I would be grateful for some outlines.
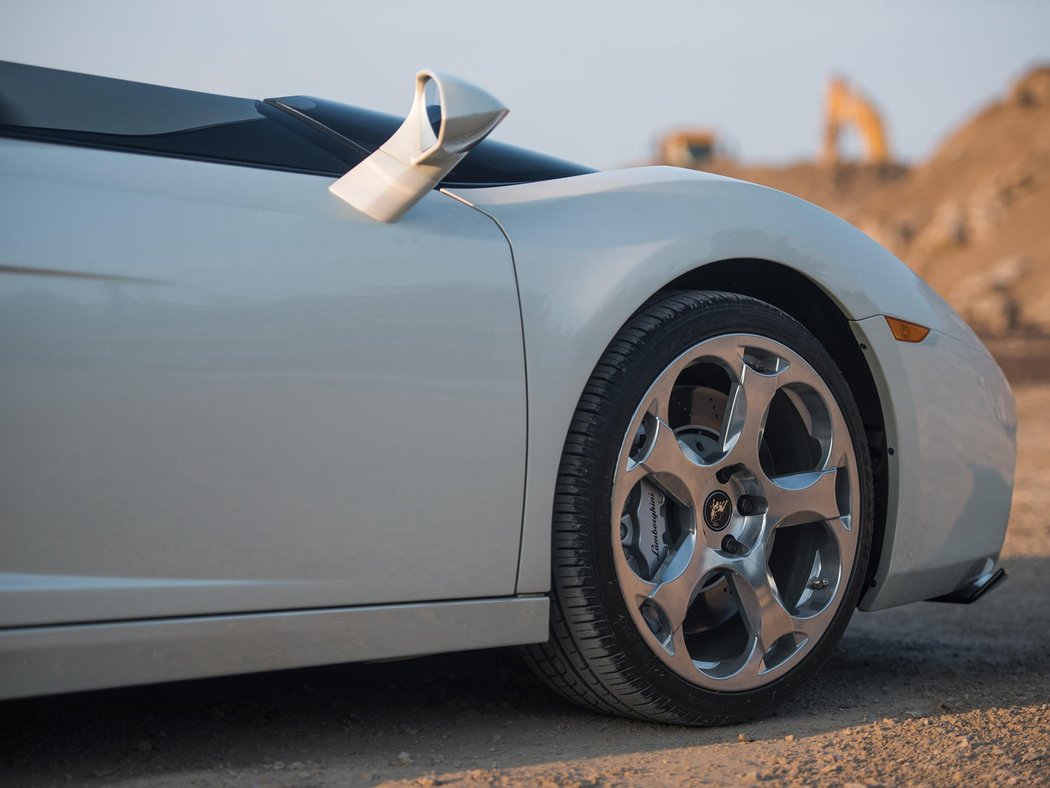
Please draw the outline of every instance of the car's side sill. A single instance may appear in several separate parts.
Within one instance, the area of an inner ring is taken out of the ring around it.
[[[347,662],[415,656],[452,651],[540,642],[547,640],[549,600],[543,595],[508,598],[295,611],[0,630],[0,699],[175,680]]]

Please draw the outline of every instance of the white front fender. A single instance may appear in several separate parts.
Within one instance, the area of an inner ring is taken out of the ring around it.
[[[931,587],[941,588],[971,553],[971,563],[998,550],[1012,482],[1012,404],[994,362],[985,361],[974,334],[937,295],[897,258],[851,225],[803,200],[754,184],[676,168],[660,167],[613,171],[517,186],[455,191],[457,196],[497,219],[512,242],[520,290],[529,386],[529,440],[528,475],[518,593],[548,590],[551,510],[561,450],[575,406],[594,365],[619,328],[646,299],[680,276],[710,263],[733,259],[766,259],[794,269],[819,286],[871,342],[882,363],[871,364],[880,392],[886,424],[900,444],[895,467],[878,588],[864,600],[868,608],[933,596],[910,582],[934,565],[945,570]],[[992,419],[995,406],[1002,412],[983,447],[974,448],[982,487],[994,475],[995,502],[963,514],[950,506],[936,512],[921,503],[938,470],[912,475],[912,463],[948,462],[948,452],[935,449],[937,420],[917,415],[915,399],[944,395],[920,370],[924,363],[932,369],[977,363],[988,383],[964,408],[974,418]],[[930,327],[936,334],[918,350],[888,341],[874,328],[886,313]],[[1003,522],[970,541],[973,517]],[[896,374],[906,374],[908,386],[897,385]],[[958,549],[944,550],[950,534]],[[917,528],[927,529],[924,537],[913,536]]]

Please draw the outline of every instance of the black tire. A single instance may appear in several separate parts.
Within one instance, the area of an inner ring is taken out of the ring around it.
[[[586,708],[641,719],[689,725],[726,725],[765,713],[818,671],[833,650],[859,601],[869,558],[874,514],[871,466],[861,418],[845,379],[824,347],[795,319],[767,303],[728,292],[679,291],[654,297],[624,325],[596,365],[579,402],[564,445],[553,510],[550,641],[523,649],[528,663],[543,681],[561,695]],[[614,566],[611,497],[616,464],[626,432],[646,391],[671,362],[703,340],[734,333],[765,336],[792,349],[816,371],[831,391],[848,428],[859,478],[860,502],[851,508],[858,532],[855,555],[841,602],[825,632],[800,661],[772,682],[746,691],[721,692],[686,680],[665,665],[640,633],[625,604]]]

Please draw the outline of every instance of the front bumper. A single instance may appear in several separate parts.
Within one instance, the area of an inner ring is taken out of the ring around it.
[[[921,344],[897,343],[881,315],[852,323],[856,336],[868,349],[866,354],[881,398],[886,425],[888,484],[885,531],[872,581],[861,600],[860,609],[875,610],[951,594],[994,570],[1005,535],[1011,502],[1016,448],[1016,418],[1013,397],[999,366],[975,337],[956,338],[935,329]]]

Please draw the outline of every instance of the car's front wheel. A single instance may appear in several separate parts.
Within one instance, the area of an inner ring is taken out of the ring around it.
[[[551,641],[528,649],[529,661],[549,685],[581,705],[647,719],[690,724],[726,724],[762,713],[819,668],[841,635],[858,600],[868,560],[873,514],[871,471],[861,419],[846,382],[823,346],[793,318],[766,303],[730,293],[678,292],[650,301],[624,326],[596,366],[577,407],[564,448],[553,513],[553,572]]]

